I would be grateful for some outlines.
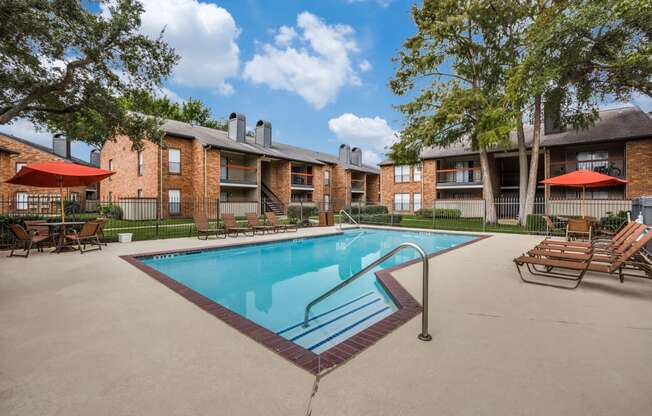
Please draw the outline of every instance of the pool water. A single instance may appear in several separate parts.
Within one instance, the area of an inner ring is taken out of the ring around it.
[[[310,327],[305,328],[301,325],[305,306],[312,300],[358,271],[404,241],[419,244],[429,255],[473,240],[476,236],[376,229],[346,230],[338,235],[296,239],[277,242],[189,252],[141,258],[142,262],[230,310],[316,353],[322,352],[396,311],[396,305],[371,271],[315,306],[311,311]],[[390,267],[415,259],[419,254],[407,248],[380,265],[376,270]]]

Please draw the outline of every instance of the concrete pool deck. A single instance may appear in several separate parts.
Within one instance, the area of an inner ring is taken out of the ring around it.
[[[568,291],[523,284],[511,260],[542,238],[523,235],[497,234],[474,244],[431,258],[430,315],[431,343],[417,341],[421,317],[414,318],[320,380],[318,391],[312,402],[313,415],[481,414],[574,415],[648,415],[652,407],[652,281],[627,279],[623,285],[614,278],[589,275],[577,290]],[[29,259],[0,257],[0,415],[173,415],[226,414],[304,415],[315,377],[223,323],[118,257],[122,255],[276,239],[278,235],[221,240],[173,239],[110,245],[101,252],[52,254],[34,252]],[[417,299],[421,299],[419,263],[393,273],[395,277]],[[331,228],[315,228],[279,236],[292,238],[337,231]]]

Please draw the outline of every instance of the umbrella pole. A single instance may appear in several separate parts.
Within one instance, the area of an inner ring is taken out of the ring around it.
[[[64,181],[61,179],[59,180],[60,190],[60,201],[61,217],[61,221],[62,223],[65,222],[64,203],[64,199],[62,183]]]

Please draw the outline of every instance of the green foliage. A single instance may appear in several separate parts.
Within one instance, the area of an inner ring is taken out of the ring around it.
[[[0,126],[22,116],[42,128],[62,133],[71,140],[79,140],[100,147],[108,137],[118,134],[127,134],[137,148],[145,138],[156,139],[161,135],[158,120],[125,110],[117,99],[134,91],[154,91],[160,87],[162,79],[168,76],[179,58],[162,39],[162,34],[153,39],[140,33],[142,6],[137,0],[100,1],[104,12],[98,13],[87,9],[85,2],[42,0],[3,0],[0,4],[0,16],[4,17],[0,30],[0,59],[5,63],[0,69]]]
[[[537,231],[546,230],[547,226],[546,227],[546,222],[542,215],[538,214],[528,214],[526,222],[526,229],[530,231]]]
[[[628,219],[628,213],[625,211],[620,211],[616,213],[608,212],[606,216],[600,219],[600,223],[603,228],[609,229],[614,231],[620,229],[623,225],[627,223]]]
[[[77,214],[81,212],[81,205],[79,201],[69,200],[64,200],[64,211],[66,215],[68,215]]]
[[[301,218],[306,219],[318,215],[319,211],[317,207],[311,206],[290,205],[287,210],[287,216],[292,220],[297,220]]]
[[[347,210],[351,215],[366,214],[372,215],[375,214],[384,214],[388,213],[387,207],[382,205],[368,205],[364,206],[359,207],[361,208],[355,207],[351,207]]]
[[[354,217],[359,223],[374,224],[399,224],[402,220],[403,216],[400,214],[366,214]]]
[[[457,209],[438,208],[434,210],[435,218],[450,219],[456,219],[461,218],[461,210]],[[429,208],[423,208],[414,212],[418,217],[427,218],[433,218],[433,209]]]
[[[38,215],[24,215],[18,216],[11,214],[0,214],[0,247],[2,247],[12,243],[14,239],[12,234],[8,227],[11,224],[18,224],[25,227],[24,221],[35,220],[43,220],[45,217]]]
[[[118,205],[110,204],[105,205],[98,206],[98,214],[103,217],[117,219],[123,219],[123,212],[122,208]]]

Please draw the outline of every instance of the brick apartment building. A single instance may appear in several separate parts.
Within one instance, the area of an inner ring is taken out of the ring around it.
[[[0,133],[0,203],[2,212],[15,211],[34,214],[43,213],[52,213],[58,210],[60,205],[60,189],[31,187],[4,183],[11,178],[26,164],[54,161],[65,161],[88,165],[88,162],[70,156],[70,144],[65,138],[58,136],[53,137],[53,147],[49,148],[9,134]],[[97,186],[64,188],[64,198],[80,201],[81,207],[86,207],[86,200],[97,200]]]
[[[378,168],[362,164],[362,149],[341,145],[337,156],[272,141],[272,123],[262,120],[257,122],[254,137],[246,135],[246,119],[243,114],[233,113],[229,116],[228,132],[167,119],[162,128],[165,134],[162,146],[148,141],[140,151],[132,151],[129,137],[119,136],[106,143],[101,152],[101,167],[116,172],[101,188],[101,200],[120,201],[150,199],[160,201],[163,213],[186,215],[191,213],[182,212],[185,202],[216,201],[219,197],[220,204],[251,202],[244,209],[257,211],[268,210],[284,213],[291,204],[313,205],[328,209],[337,209],[356,202],[378,202],[380,194],[380,178]]]
[[[587,190],[587,199],[629,199],[644,195],[652,195],[652,116],[637,107],[624,107],[601,111],[599,120],[591,127],[582,131],[568,130],[555,130],[544,124],[541,136],[541,153],[539,167],[539,180],[581,169],[589,169],[627,180],[627,185]],[[425,207],[432,207],[435,200],[483,199],[482,178],[478,153],[461,144],[445,148],[427,148],[422,152],[419,164],[411,166],[394,164],[391,160],[381,161],[381,202],[397,211],[410,211]],[[519,176],[515,134],[512,137],[512,149],[493,149],[489,156],[495,195],[518,198]],[[571,188],[539,186],[538,195],[546,200],[571,200],[579,198],[579,191]],[[526,126],[526,138],[532,138],[532,126]]]

